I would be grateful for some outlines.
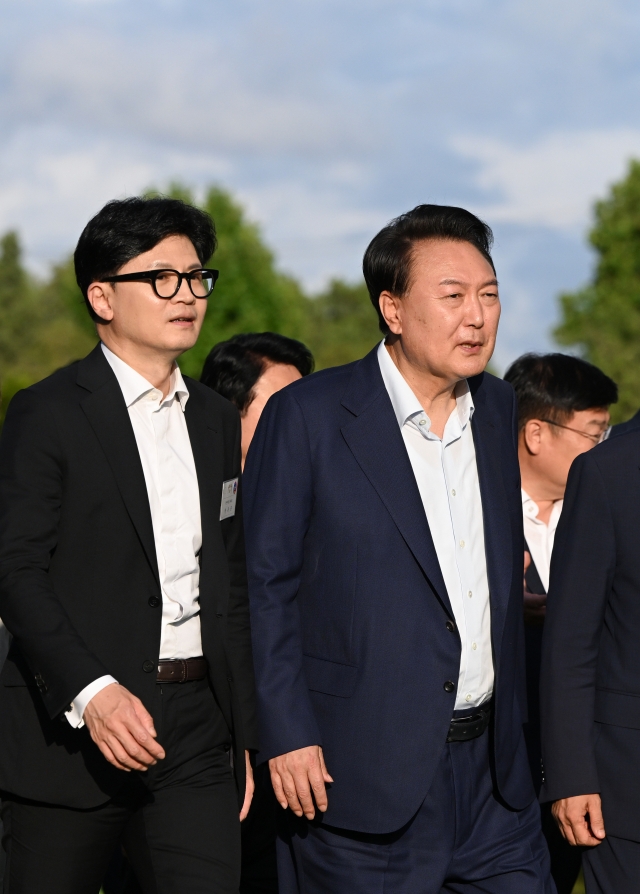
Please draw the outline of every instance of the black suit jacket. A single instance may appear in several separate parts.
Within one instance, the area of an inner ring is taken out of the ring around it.
[[[98,345],[88,357],[16,395],[9,407],[0,444],[0,615],[15,638],[0,680],[0,788],[27,798],[85,808],[105,802],[120,788],[126,776],[104,760],[85,729],[72,729],[63,714],[70,702],[90,681],[109,673],[151,708],[161,635],[161,595],[150,509],[141,462],[125,402],[116,378]],[[241,499],[234,517],[219,522],[222,482],[240,475],[240,427],[236,408],[211,390],[186,378],[189,395],[185,415],[199,483],[202,526],[200,597],[203,652],[209,663],[211,685],[234,739],[239,790],[244,791],[244,748],[257,748]]]
[[[640,601],[640,431],[636,430],[609,441],[578,457],[570,470],[563,510],[555,537],[543,646],[541,690],[542,743],[546,780],[541,793],[543,801],[600,791],[602,796],[605,826],[609,834],[640,841]]]

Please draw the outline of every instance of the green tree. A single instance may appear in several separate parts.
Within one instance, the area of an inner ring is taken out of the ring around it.
[[[69,305],[60,286],[60,268],[55,269],[49,283],[40,283],[28,274],[22,263],[20,243],[16,233],[8,232],[0,241],[0,381],[1,400],[0,411],[0,423],[3,418],[9,401],[16,391],[36,382],[56,369],[85,355],[96,342],[96,332],[83,329],[69,311]]]
[[[630,417],[640,406],[640,162],[632,160],[625,178],[611,188],[609,195],[595,205],[595,223],[588,238],[598,256],[592,282],[581,290],[560,296],[561,320],[553,335],[560,344],[578,348],[586,358],[598,366],[617,382],[620,396],[619,403],[612,408],[612,419],[618,422]]]
[[[257,331],[274,331],[296,338],[305,338],[308,302],[297,282],[277,269],[274,256],[264,242],[258,226],[248,220],[243,209],[228,192],[218,187],[212,187],[207,193],[201,206],[214,219],[219,246],[207,265],[220,270],[220,276],[209,302],[207,313],[198,343],[180,359],[180,367],[189,375],[198,378],[205,359],[213,345],[238,333]],[[166,194],[195,204],[192,194],[181,184],[172,184]]]
[[[324,292],[309,301],[307,331],[307,341],[316,359],[316,368],[320,369],[347,363],[363,357],[382,337],[378,327],[377,315],[372,305],[364,282],[356,284],[350,284],[334,278]]]

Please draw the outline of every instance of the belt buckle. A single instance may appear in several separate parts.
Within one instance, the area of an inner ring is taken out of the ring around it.
[[[188,672],[187,663],[186,659],[178,659],[180,671],[180,678],[178,681],[179,683],[183,683],[187,681]]]

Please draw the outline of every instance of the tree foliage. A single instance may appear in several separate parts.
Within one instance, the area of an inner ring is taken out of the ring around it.
[[[377,314],[372,306],[365,283],[349,284],[334,278],[324,292],[309,301],[308,326],[307,342],[316,359],[316,368],[319,369],[348,363],[365,355],[382,337],[378,325]]]
[[[27,273],[22,262],[20,243],[16,233],[8,232],[0,241],[0,358],[1,420],[9,400],[16,391],[35,382],[59,368],[85,355],[96,342],[95,331],[84,329],[69,311],[69,303],[60,287],[60,268],[54,269],[51,279],[46,283],[40,283]]]
[[[610,195],[595,205],[595,223],[588,238],[596,253],[597,260],[593,279],[587,286],[577,292],[560,295],[562,321],[553,334],[560,344],[577,347],[586,358],[598,366],[617,382],[620,396],[619,403],[611,409],[613,420],[620,421],[630,417],[640,407],[640,162],[632,161],[625,178],[611,188]]]

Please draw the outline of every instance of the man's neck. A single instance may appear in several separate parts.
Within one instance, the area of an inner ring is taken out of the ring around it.
[[[121,360],[129,366],[161,392],[164,399],[171,389],[172,374],[175,368],[175,356],[142,348],[131,343],[113,338],[110,332],[100,331],[107,327],[98,326],[98,333],[104,345]]]
[[[536,504],[538,508],[537,519],[548,525],[554,505],[557,501],[563,498],[563,494],[558,494],[556,486],[541,476],[536,474],[535,470],[530,469],[527,463],[521,461],[521,474],[522,488],[525,492]]]
[[[408,360],[403,351],[399,340],[391,340],[385,347],[396,366],[413,391],[431,422],[430,430],[442,439],[446,424],[456,406],[455,390],[459,380],[446,380],[427,371],[418,368]]]

